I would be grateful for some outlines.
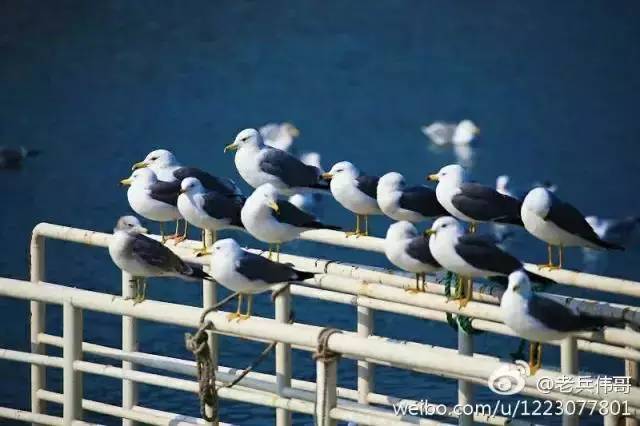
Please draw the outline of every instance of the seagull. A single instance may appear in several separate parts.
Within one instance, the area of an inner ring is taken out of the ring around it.
[[[512,272],[523,268],[522,263],[510,254],[497,247],[492,237],[480,235],[464,234],[463,228],[455,218],[448,216],[437,219],[429,230],[424,232],[430,236],[429,247],[433,256],[443,268],[459,275],[458,292],[464,292],[460,302],[461,307],[465,306],[472,297],[472,283],[471,278],[482,277],[503,283],[504,279],[499,278],[508,275]],[[531,272],[526,272],[533,280],[542,284],[549,284],[555,281]]]
[[[406,221],[414,223],[421,222],[433,217],[448,215],[447,211],[441,206],[437,199],[435,191],[425,186],[416,186],[406,187],[406,183],[404,177],[399,173],[395,172],[391,172],[384,175],[379,179],[377,187],[377,201],[379,206],[383,213],[392,219],[398,221]]]
[[[160,223],[160,233],[163,244],[168,239],[174,239],[179,238],[178,231],[178,226],[176,223],[176,231],[173,236],[165,237],[164,230],[164,223],[182,218],[177,206],[177,201],[179,193],[179,188],[175,183],[159,181],[154,172],[150,169],[140,169],[134,171],[129,178],[124,179],[120,181],[121,185],[129,187],[127,191],[127,196],[129,204],[135,213],[147,219]]]
[[[471,120],[463,120],[457,124],[441,122],[435,122],[428,126],[422,126],[421,130],[431,141],[437,145],[445,145],[451,143],[455,145],[465,145],[471,143],[478,134],[479,134],[480,130]]]
[[[526,272],[522,270],[516,270],[508,276],[508,287],[501,299],[500,308],[504,323],[519,336],[530,341],[530,357],[529,362],[531,376],[542,366],[542,343],[564,339],[573,332],[588,330],[598,330],[606,326],[621,325],[622,321],[587,315],[575,311],[561,303],[544,295],[535,293],[532,289],[530,281]]]
[[[496,178],[496,184],[495,188],[497,192],[503,195],[508,196],[513,198],[517,198],[516,196],[508,186],[509,185],[510,177],[507,175],[501,175]]]
[[[300,209],[315,216],[319,216],[322,210],[322,205],[325,195],[318,192],[303,192],[294,194],[289,197],[288,201]],[[320,161],[320,154],[316,152],[309,152],[301,155],[300,160],[305,164],[316,167],[321,173],[325,173]]]
[[[285,151],[288,151],[293,143],[295,138],[299,137],[300,133],[299,129],[289,122],[282,123],[269,123],[259,128],[259,131],[264,140],[266,145]]]
[[[379,177],[361,174],[359,170],[351,163],[347,161],[343,161],[334,164],[330,171],[322,175],[323,179],[330,181],[330,189],[333,196],[340,204],[348,210],[356,214],[356,228],[354,232],[347,232],[347,236],[354,235],[358,237],[362,235],[368,236],[368,215],[383,215],[382,211],[378,205],[376,197]],[[363,216],[365,221],[365,229],[361,232],[360,225],[361,216]]]
[[[433,257],[429,248],[429,241],[425,236],[419,233],[413,224],[407,221],[400,221],[393,224],[388,228],[384,245],[386,258],[396,266],[406,271],[414,273],[416,278],[416,290],[411,289],[410,292],[424,292],[426,288],[426,274],[435,272],[441,268],[440,264]],[[420,278],[422,281],[422,288],[420,288]]]
[[[173,182],[178,182],[178,188],[181,181],[188,177],[195,177],[199,179],[203,186],[207,189],[215,191],[225,195],[242,195],[242,192],[233,180],[214,176],[200,169],[193,167],[182,167],[172,152],[164,149],[159,149],[150,152],[142,162],[135,163],[132,167],[132,171],[142,168],[149,168],[154,171],[160,181]]]
[[[299,271],[285,264],[277,263],[258,255],[243,250],[234,239],[222,239],[213,244],[211,267],[211,276],[223,286],[239,294],[237,312],[229,314],[228,319],[244,320],[251,316],[253,294],[261,293],[270,289],[275,285],[281,283],[300,282],[313,277],[314,273]],[[243,296],[247,294],[247,309],[246,314],[240,314]]]
[[[230,196],[221,194],[215,191],[207,190],[197,178],[189,177],[182,180],[180,194],[177,200],[177,206],[180,213],[186,221],[203,230],[209,230],[213,232],[213,241],[217,240],[217,231],[223,229],[244,229],[240,217],[240,213],[245,199],[241,196]],[[208,253],[203,232],[202,241],[202,248],[195,250],[199,257]]]
[[[593,229],[600,239],[605,241],[623,246],[630,244],[636,236],[640,235],[640,216],[630,216],[619,219],[607,219],[595,216],[589,216],[585,218],[587,222]]]
[[[39,151],[35,150],[31,150],[24,147],[13,148],[4,146],[0,146],[0,169],[20,169],[22,166],[23,160],[28,157],[34,157],[38,155]]]
[[[271,183],[287,196],[297,192],[327,190],[328,185],[320,180],[320,170],[316,167],[307,165],[292,155],[284,151],[265,145],[263,138],[256,129],[245,129],[238,133],[234,142],[224,148],[224,152],[236,150],[235,164],[240,175],[251,186],[256,188],[265,183]]]
[[[136,288],[136,295],[133,303],[140,303],[145,299],[146,285],[145,277],[175,277],[191,281],[203,279],[212,280],[212,278],[199,267],[189,265],[181,260],[175,253],[159,242],[144,235],[147,231],[135,216],[123,216],[118,220],[112,237],[109,242],[109,253],[114,263],[122,270],[132,275],[134,284]]]
[[[269,243],[269,258],[273,250],[271,245],[275,245],[276,254],[279,261],[279,244],[298,238],[301,232],[312,229],[332,229],[336,230],[341,228],[322,223],[315,217],[299,209],[286,200],[278,200],[278,190],[272,184],[266,183],[256,189],[246,200],[240,214],[242,223],[248,232],[258,240]]]
[[[438,173],[429,175],[427,179],[438,182],[436,189],[436,195],[439,202],[451,215],[460,220],[470,223],[470,232],[475,232],[476,224],[482,222],[494,222],[522,225],[520,214],[520,201],[509,196],[501,194],[492,188],[475,183],[465,181],[465,170],[459,165],[453,164],[441,168]]]
[[[578,246],[599,249],[611,249],[624,250],[622,246],[602,240],[595,232],[585,219],[584,215],[573,206],[561,200],[550,191],[541,187],[529,191],[522,204],[521,213],[524,226],[529,233],[548,244],[548,263],[540,266],[552,269],[562,268],[564,246]],[[552,246],[558,246],[558,265],[554,265],[552,257]]]

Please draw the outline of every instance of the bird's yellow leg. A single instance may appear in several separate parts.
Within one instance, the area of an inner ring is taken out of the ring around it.
[[[559,255],[559,259],[558,268],[562,268],[563,266],[563,251],[564,247],[561,245],[560,244],[558,251]]]
[[[466,277],[464,282],[463,289],[463,294],[462,294],[460,299],[459,300],[459,308],[464,308],[472,298],[473,288],[473,282],[472,278],[468,277]]]
[[[206,255],[211,254],[211,252],[207,250],[206,237],[206,232],[203,228],[201,234],[202,243],[202,247],[197,249],[193,250],[196,255],[198,257]]]
[[[159,224],[160,230],[161,242],[164,244],[167,240],[167,239],[164,232],[164,222],[160,222]]]
[[[426,292],[426,273],[421,273],[420,276],[421,276],[422,284],[421,290],[422,292]]]
[[[273,248],[272,244],[269,244],[268,255],[268,259],[271,260],[273,252],[272,249],[272,246]]]
[[[136,293],[134,300],[134,305],[140,303],[145,300],[146,292],[146,280],[143,278],[137,278]]]
[[[369,235],[368,228],[368,215],[364,215],[365,223],[365,227],[364,236],[368,236]]]
[[[184,224],[185,222],[184,231],[182,235],[178,235],[175,239],[174,237],[175,244],[177,244],[187,239],[188,223],[185,219]],[[178,231],[176,229],[176,235]]]
[[[356,237],[360,235],[360,215],[358,214],[356,214],[356,226],[355,231],[346,232],[345,235],[346,237],[353,236],[355,235]]]
[[[275,245],[276,251],[276,262],[279,262],[280,247],[280,243],[276,243]]]
[[[237,309],[236,312],[230,313],[227,316],[228,321],[230,321],[233,319],[239,318],[241,316],[240,312],[243,298],[243,294],[239,292],[238,297]]]
[[[253,301],[253,295],[248,293],[247,298],[247,309],[246,314],[242,315],[239,315],[237,319],[238,322],[244,320],[245,320],[251,317]]]
[[[534,375],[540,369],[542,365],[542,344],[537,342],[530,342],[529,359],[530,357],[529,363],[530,375]]]
[[[419,279],[420,274],[416,273],[415,276],[415,289],[413,288],[408,288],[404,290],[410,293],[416,293],[420,292]]]
[[[547,269],[551,270],[555,269],[559,269],[561,266],[559,266],[554,265],[553,260],[553,246],[549,244],[548,245],[548,260],[547,264],[542,264],[538,265],[538,269]],[[561,247],[560,249],[559,247],[560,259],[560,265],[561,265],[562,261]]]

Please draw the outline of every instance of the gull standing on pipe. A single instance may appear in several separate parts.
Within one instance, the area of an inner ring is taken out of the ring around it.
[[[407,221],[401,221],[393,224],[388,228],[384,244],[385,254],[389,261],[398,267],[406,271],[414,273],[416,278],[416,290],[408,289],[412,292],[424,292],[426,289],[426,274],[435,272],[441,269],[441,265],[434,258],[429,248],[429,239],[424,235],[419,233],[413,224]],[[420,287],[420,281],[422,281],[422,287]]]
[[[563,248],[567,246],[577,246],[598,249],[608,249],[625,250],[622,246],[602,240],[596,233],[586,220],[583,214],[573,206],[561,200],[554,194],[546,188],[538,187],[529,192],[522,203],[521,212],[523,223],[528,232],[548,244],[548,263],[540,266],[552,269],[562,268],[563,256]],[[558,246],[558,266],[553,263],[552,246]]]
[[[362,235],[368,236],[368,215],[383,215],[382,211],[379,206],[376,198],[377,194],[377,188],[379,177],[364,175],[351,163],[347,161],[343,161],[334,164],[330,171],[322,175],[323,179],[330,181],[330,189],[333,196],[344,208],[356,214],[356,227],[355,231],[346,233],[346,236],[354,235],[358,237]],[[363,216],[365,223],[364,231],[361,230],[361,216]]]
[[[224,148],[224,152],[236,150],[235,159],[235,164],[239,173],[248,184],[255,188],[269,182],[285,195],[291,195],[298,192],[320,190],[328,190],[328,185],[320,180],[320,170],[316,167],[307,165],[292,155],[284,151],[265,145],[263,138],[257,130],[249,128],[238,133],[234,142]]]
[[[324,224],[311,215],[299,209],[288,201],[278,199],[278,190],[272,184],[266,183],[257,188],[246,200],[240,214],[242,223],[248,232],[257,239],[263,242],[269,243],[269,259],[273,250],[274,244],[277,258],[279,261],[279,244],[298,238],[301,232],[312,229],[330,229],[337,230],[341,228]]]
[[[437,199],[435,191],[428,187],[422,185],[407,187],[405,179],[400,173],[395,172],[391,172],[382,176],[379,180],[377,186],[377,201],[380,208],[385,215],[396,221],[406,221],[414,223],[421,222],[433,217],[448,215],[448,213],[442,206]]]
[[[191,281],[206,279],[211,280],[213,279],[199,267],[187,264],[168,248],[159,242],[144,235],[147,230],[142,227],[138,219],[133,216],[123,216],[118,220],[112,237],[109,242],[109,253],[114,263],[122,270],[134,276],[132,281],[136,288],[134,303],[140,303],[145,299],[146,287],[145,277],[175,277]]]
[[[187,222],[203,230],[202,235],[202,248],[194,250],[198,256],[208,254],[204,230],[210,230],[213,234],[213,241],[217,241],[217,231],[224,229],[237,229],[244,230],[240,216],[240,212],[245,201],[244,197],[238,195],[230,196],[206,189],[196,177],[189,177],[182,180],[180,194],[177,201],[177,206],[180,213]]]
[[[462,227],[456,219],[447,215],[436,220],[430,229],[424,232],[430,236],[429,247],[434,258],[445,269],[458,274],[459,278],[456,288],[458,294],[463,293],[459,303],[462,308],[472,299],[473,284],[471,279],[481,277],[504,283],[504,279],[499,278],[507,276],[512,272],[523,268],[523,264],[517,259],[508,253],[497,247],[492,237],[488,236],[469,234],[465,235]],[[531,272],[527,271],[527,275],[540,284],[548,284],[555,283],[555,281]]]
[[[475,232],[477,222],[491,222],[513,224],[522,226],[522,221],[520,217],[520,210],[521,202],[513,197],[501,194],[494,189],[477,183],[465,182],[465,170],[459,165],[453,164],[441,168],[438,173],[429,175],[428,180],[437,181],[436,195],[439,202],[451,215],[462,221],[470,223],[469,229],[471,233]]]
[[[129,187],[127,191],[127,197],[130,207],[139,215],[147,219],[160,223],[160,233],[163,244],[168,239],[172,238],[174,239],[179,238],[178,227],[176,224],[176,230],[174,235],[167,238],[164,233],[164,222],[167,222],[180,219],[181,215],[177,207],[178,189],[174,183],[159,181],[154,172],[150,169],[140,169],[133,172],[129,178],[120,181],[121,185]]]
[[[531,376],[542,366],[542,343],[564,339],[574,332],[588,330],[598,330],[606,326],[621,326],[624,321],[592,316],[576,312],[563,304],[544,295],[536,294],[533,290],[528,275],[522,270],[518,270],[511,273],[508,278],[508,287],[502,296],[500,307],[504,323],[520,337],[530,341],[530,357],[529,362]]]
[[[211,263],[211,274],[214,279],[223,286],[239,294],[238,299],[238,306],[236,312],[228,315],[229,320],[236,318],[238,321],[250,318],[252,309],[252,298],[254,294],[261,293],[273,288],[277,284],[295,282],[300,282],[313,277],[314,273],[299,271],[285,264],[277,263],[258,255],[243,250],[234,239],[222,239],[213,244]],[[241,314],[241,307],[244,294],[248,297],[246,314]]]

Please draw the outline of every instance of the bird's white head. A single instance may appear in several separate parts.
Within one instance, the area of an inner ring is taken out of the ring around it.
[[[169,167],[174,167],[179,165],[177,159],[171,151],[164,149],[157,149],[149,153],[142,162],[137,163],[132,166],[132,170],[135,170],[148,167],[157,172],[158,170]]]
[[[300,130],[293,124],[289,122],[284,122],[282,125],[283,130],[292,138],[296,138],[300,136]]]
[[[444,216],[439,218],[432,224],[431,228],[425,231],[425,235],[428,235],[432,239],[455,237],[462,235],[464,231],[458,220],[450,216]]]
[[[538,187],[533,189],[528,193],[523,201],[522,208],[531,212],[542,218],[546,217],[551,207],[552,201],[551,193],[545,188],[541,187]]]
[[[460,122],[456,127],[454,137],[454,143],[460,144],[464,144],[469,143],[480,133],[480,129],[470,120],[466,119]]]
[[[531,283],[529,278],[526,273],[522,270],[517,270],[508,275],[508,287],[507,291],[509,291],[520,294],[525,298],[529,297],[532,293]]]
[[[124,186],[141,185],[146,185],[154,183],[158,180],[153,170],[146,168],[142,168],[134,170],[130,177],[120,181],[120,184]]]
[[[180,193],[183,194],[183,193],[190,194],[195,194],[200,192],[204,192],[204,188],[200,180],[194,177],[189,177],[182,180]]]
[[[245,146],[252,145],[261,146],[264,142],[262,136],[259,131],[253,128],[248,128],[239,132],[236,137],[233,143],[228,145],[224,148],[224,152],[237,150]]]
[[[406,184],[404,177],[399,173],[395,172],[391,172],[384,175],[379,179],[377,187],[385,191],[391,191],[400,190],[404,188]]]
[[[418,232],[415,226],[411,223],[407,221],[400,221],[392,224],[387,230],[386,239],[391,240],[403,240],[413,238],[418,236]]]
[[[250,198],[256,199],[259,203],[272,209],[277,212],[279,212],[279,207],[277,202],[279,193],[276,187],[269,183],[265,183],[256,189]]]
[[[443,182],[448,184],[459,185],[464,182],[465,177],[466,173],[463,167],[457,164],[453,164],[442,167],[437,173],[428,175],[427,178],[428,180],[433,181]]]
[[[308,152],[301,155],[300,159],[304,164],[318,168],[319,170],[323,170],[321,163],[321,157],[319,153],[315,152]]]
[[[114,233],[119,232],[124,232],[131,235],[136,234],[142,233],[146,233],[149,231],[143,227],[137,217],[131,215],[127,215],[119,218],[114,229]]]
[[[507,187],[510,179],[508,175],[501,175],[496,178],[496,189],[498,192],[502,192],[507,190]]]
[[[351,163],[347,161],[342,161],[333,165],[329,172],[322,174],[322,178],[326,180],[331,180],[337,177],[348,177],[354,179],[358,177],[360,173],[358,169]]]
[[[230,238],[226,238],[217,241],[213,244],[212,251],[213,256],[232,256],[237,253],[242,251],[240,246],[234,239]]]

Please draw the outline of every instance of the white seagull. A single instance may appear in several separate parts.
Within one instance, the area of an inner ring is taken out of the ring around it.
[[[159,242],[143,235],[147,230],[142,227],[138,219],[133,216],[123,216],[118,221],[108,247],[110,256],[115,264],[122,270],[134,276],[132,281],[136,287],[135,303],[140,303],[145,299],[146,285],[145,277],[175,277],[191,281],[204,279],[211,280],[212,278],[199,267],[187,264],[168,248]]]
[[[441,122],[435,122],[428,126],[422,126],[421,130],[435,145],[445,145],[451,143],[455,145],[465,145],[471,143],[478,134],[479,134],[480,130],[471,120],[463,120],[457,124]]]
[[[385,215],[396,221],[406,221],[414,223],[422,222],[430,218],[446,215],[448,215],[447,211],[441,206],[437,199],[435,191],[428,187],[422,185],[407,187],[405,179],[400,173],[395,172],[391,172],[384,175],[379,179],[377,187],[377,201],[380,208]]]
[[[244,229],[241,221],[240,214],[244,201],[243,196],[230,196],[206,189],[197,178],[189,177],[182,181],[180,194],[177,200],[177,206],[180,213],[187,222],[203,230],[210,230],[213,234],[213,241],[217,240],[217,231],[224,229]],[[203,232],[202,240],[203,246],[195,251],[199,255],[208,254]]]
[[[512,272],[523,268],[523,264],[517,259],[497,246],[493,237],[469,234],[465,235],[462,227],[456,219],[449,216],[438,218],[429,230],[424,232],[430,236],[429,247],[434,258],[445,269],[457,274],[460,278],[457,287],[457,294],[464,293],[459,305],[465,306],[472,297],[472,283],[471,278],[487,278],[505,284],[505,279],[500,277],[506,277]],[[531,272],[526,272],[530,277],[541,284],[549,284],[555,281]]]
[[[290,195],[297,192],[308,191],[328,190],[328,185],[320,180],[320,170],[316,167],[307,165],[292,155],[284,151],[265,145],[263,138],[256,129],[243,129],[236,137],[234,142],[224,148],[224,152],[231,150],[236,150],[235,159],[235,164],[239,173],[248,184],[256,188],[266,183],[270,183],[279,189],[283,194]]]
[[[640,233],[640,216],[630,216],[618,219],[597,217],[598,216],[588,216],[585,219],[594,230],[599,238],[608,242],[624,246],[631,244]]]
[[[379,206],[376,198],[377,194],[377,188],[379,177],[364,175],[351,163],[347,161],[343,161],[334,164],[330,171],[322,175],[323,179],[330,181],[330,189],[333,196],[344,208],[356,214],[356,228],[354,232],[348,232],[346,236],[353,235],[357,237],[363,235],[368,236],[368,216],[373,215],[383,215],[382,211]],[[360,225],[361,216],[364,217],[365,225],[363,232]]]
[[[588,223],[582,213],[573,206],[559,199],[555,194],[544,188],[538,187],[529,192],[522,203],[521,214],[524,225],[528,232],[548,244],[548,263],[540,266],[552,269],[562,268],[563,254],[563,248],[569,246],[576,246],[600,249],[613,249],[624,250],[619,245],[602,240]],[[553,263],[552,246],[558,246],[558,266]]]
[[[284,151],[288,151],[293,143],[295,138],[299,137],[300,133],[299,129],[289,122],[282,123],[269,123],[259,128],[259,130],[265,142],[265,144]]]
[[[270,290],[274,285],[282,283],[300,282],[313,277],[314,273],[299,271],[285,264],[277,263],[258,255],[243,250],[234,239],[222,239],[213,244],[211,263],[211,274],[214,279],[223,286],[239,294],[237,311],[227,316],[230,320],[234,318],[241,320],[250,318],[252,309],[252,295]],[[244,295],[248,297],[246,314],[241,314],[242,300]]]
[[[530,373],[534,374],[542,365],[542,343],[563,339],[574,332],[586,330],[597,330],[607,325],[614,326],[622,323],[611,319],[592,316],[576,312],[563,304],[544,295],[534,293],[529,278],[523,270],[518,270],[511,273],[508,278],[508,287],[502,297],[500,307],[504,323],[520,337],[530,341],[530,357],[529,361]]]
[[[408,272],[414,273],[416,278],[416,290],[409,290],[413,292],[425,291],[426,283],[426,274],[438,271],[441,267],[432,255],[429,246],[429,241],[423,234],[419,234],[414,225],[407,221],[401,221],[393,224],[388,228],[384,244],[385,254],[389,261],[396,266]],[[420,288],[420,278],[422,281],[422,288]]]
[[[475,232],[477,223],[490,222],[513,224],[523,226],[520,217],[520,201],[512,197],[499,193],[495,189],[475,183],[467,182],[465,170],[459,165],[452,164],[442,168],[435,174],[431,174],[427,178],[432,181],[437,181],[436,194],[438,201],[451,215],[460,220],[470,223],[470,232]]]
[[[177,201],[179,193],[179,188],[173,183],[159,181],[154,172],[150,169],[140,169],[134,171],[129,178],[124,179],[120,181],[121,185],[129,187],[127,191],[127,197],[130,207],[139,215],[147,219],[160,223],[160,234],[164,243],[166,239],[164,232],[164,223],[182,218],[177,206]],[[175,235],[168,238],[179,238],[177,225]]]
[[[278,199],[278,191],[273,185],[266,183],[257,188],[246,200],[240,214],[242,223],[248,232],[257,239],[270,244],[269,251],[270,258],[272,251],[272,245],[275,245],[276,253],[279,259],[279,245],[298,238],[301,232],[312,229],[340,229],[323,223],[315,217],[299,209],[288,201]]]

